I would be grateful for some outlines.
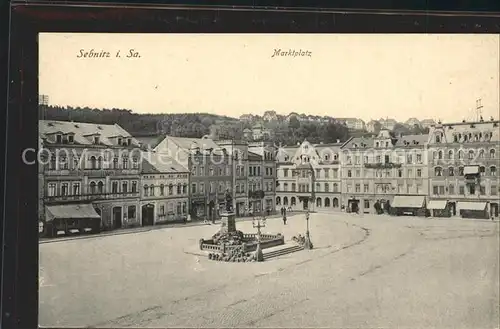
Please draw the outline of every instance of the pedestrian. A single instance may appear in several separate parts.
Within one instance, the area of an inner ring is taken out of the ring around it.
[[[284,214],[283,217],[283,221],[284,225],[286,225],[287,219],[286,214]]]

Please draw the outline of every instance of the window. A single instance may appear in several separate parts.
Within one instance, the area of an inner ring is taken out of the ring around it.
[[[126,182],[122,182],[122,193],[127,193],[128,191],[128,183]]]
[[[159,216],[163,217],[164,215],[165,217],[165,206],[163,205],[161,205],[159,211]]]
[[[434,170],[435,177],[436,176],[442,176],[442,168],[440,167],[436,167]]]
[[[438,153],[438,159],[441,159],[439,160],[443,159],[443,152],[440,150]]]
[[[422,155],[421,154],[418,154],[416,155],[417,163],[422,163]]]
[[[485,186],[480,186],[480,193],[481,195],[485,195]]]
[[[179,182],[177,185],[177,193],[178,195],[182,194],[182,186]]]
[[[325,192],[329,192],[329,184],[327,183],[324,184]]]
[[[56,134],[56,143],[61,144],[62,142],[62,135],[58,134],[57,136]]]
[[[91,156],[90,159],[91,170],[92,169],[97,169],[97,160],[95,156]]]
[[[448,159],[453,159],[453,153],[454,155],[453,150],[449,150],[448,153]]]
[[[149,194],[150,192],[150,196],[154,196],[155,194],[155,187],[152,183],[152,185],[150,185],[149,190],[150,188]]]
[[[483,176],[485,175],[486,168],[484,166],[480,166],[479,171],[480,171],[480,175]]]
[[[173,190],[173,184],[169,184],[168,190],[168,194],[171,195],[173,195],[174,191]]]
[[[324,176],[325,178],[329,178],[329,176],[330,170],[328,169],[324,169]]]
[[[439,187],[437,186],[433,186],[433,195],[438,195],[439,193]]]
[[[182,205],[182,213],[185,214],[187,213],[187,202],[183,202]]]
[[[128,206],[128,212],[127,216],[129,219],[137,217],[136,216],[136,206]]]
[[[91,182],[90,185],[90,194],[95,194],[96,192],[96,184],[95,182]]]
[[[358,193],[360,192],[360,184],[356,184],[355,187],[355,192]]]
[[[353,171],[349,170],[347,172],[347,177],[352,177],[352,172]]]
[[[454,168],[453,167],[449,167],[448,170],[448,175],[450,176],[454,176]]]
[[[68,183],[62,183],[61,188],[61,196],[67,196],[69,194],[68,187]]]
[[[471,195],[475,195],[475,192],[476,190],[474,185],[469,185],[469,194]]]
[[[468,155],[468,159],[470,160],[474,159],[474,152],[473,150],[469,150]]]
[[[347,156],[346,159],[347,164],[352,164],[351,156]]]
[[[137,193],[138,190],[137,185],[137,181],[132,181],[131,190],[132,193]]]
[[[356,173],[356,177],[360,177],[360,170],[356,170],[355,175]]]
[[[385,163],[389,163],[390,162],[390,158],[389,155],[385,155],[384,157],[384,161]]]
[[[101,180],[100,183],[99,181],[97,185],[98,189],[98,193],[100,194],[103,194],[104,192],[104,184]]]
[[[205,189],[205,187],[204,183],[200,183],[199,188],[199,193],[203,194]],[[244,192],[244,185],[242,185],[242,190],[240,191]]]
[[[163,196],[165,191],[164,192],[165,187],[164,184],[160,184],[159,188],[160,192],[160,196]]]
[[[360,157],[359,156],[355,156],[355,164],[360,164]]]
[[[283,169],[284,177],[288,177],[289,169]]]
[[[112,182],[112,193],[117,194],[118,192],[118,182],[114,181],[116,182]]]
[[[497,171],[495,166],[491,166],[490,169],[490,174],[491,176],[495,176],[497,175]]]
[[[191,193],[194,194],[198,193],[197,192],[196,189],[197,191],[197,185],[196,183],[192,183]],[[237,193],[239,189],[239,185],[237,185]]]
[[[448,194],[453,195],[455,194],[455,186],[453,185],[449,185],[448,190]]]
[[[409,178],[413,177],[413,170],[412,169],[408,169],[408,176]]]
[[[320,183],[316,183],[316,191],[318,191],[319,192],[321,188],[320,187]]]
[[[320,174],[321,170],[319,169],[314,170],[316,171],[316,176],[318,179],[321,175]]]
[[[495,196],[499,193],[498,192],[497,186],[493,185],[491,185],[490,188],[490,195]]]
[[[76,195],[80,195],[80,183],[73,183],[73,193],[71,194]]]
[[[370,207],[370,201],[368,200],[364,200],[364,207],[365,209],[369,209]]]
[[[129,160],[128,156],[123,156],[122,159],[122,163],[123,169],[128,169],[128,166]]]
[[[215,168],[211,167],[209,169],[209,174],[210,176],[214,176],[214,169]]]
[[[465,187],[463,186],[459,186],[459,194],[461,195],[465,195]]]
[[[463,159],[464,157],[464,152],[461,150],[459,150],[458,155],[458,159]]]
[[[495,149],[490,149],[489,153],[490,157],[491,158],[495,158]]]
[[[464,176],[464,167],[459,167],[458,174],[460,176]]]
[[[376,156],[376,161],[377,163],[381,163],[381,156]]]
[[[195,166],[192,167],[192,173],[191,171],[192,176],[197,176],[197,167]]]
[[[291,199],[291,203],[292,207],[294,205],[296,205],[296,199],[297,198],[293,197]]]
[[[484,158],[485,156],[485,151],[482,149],[480,149],[479,152],[479,158]]]
[[[402,169],[398,169],[398,177],[402,177],[403,176],[403,172]]]
[[[183,184],[182,188],[182,192],[183,194],[187,194],[187,184]]]
[[[364,193],[368,193],[369,191],[369,184],[364,184],[364,191],[363,189]]]
[[[333,176],[334,178],[338,178],[338,169],[333,169]]]
[[[118,169],[119,165],[118,167],[118,161],[119,161],[118,157],[114,157],[113,160],[113,169]]]
[[[413,155],[409,154],[407,156],[407,163],[410,164],[412,163],[412,156]]]
[[[422,169],[418,169],[416,170],[417,176],[418,177],[422,177]]]
[[[333,185],[333,192],[338,192],[338,185],[339,184],[335,183]]]

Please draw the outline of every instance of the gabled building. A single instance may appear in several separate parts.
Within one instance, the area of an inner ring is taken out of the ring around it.
[[[499,148],[500,121],[496,120],[489,121],[467,122],[444,124],[439,123],[431,127],[428,140],[429,148],[429,194],[432,201],[431,208],[441,214],[444,213],[449,216],[456,216],[481,218],[498,217],[499,210],[499,183],[498,169],[500,165]]]
[[[43,171],[43,179],[41,219],[46,221],[46,227],[48,235],[54,235],[56,226],[60,229],[65,226],[67,231],[75,229],[88,218],[100,218],[100,226],[104,229],[110,229],[142,225],[139,211],[140,185],[140,176],[141,168],[139,142],[119,125],[105,125],[75,122],[44,120],[39,120],[39,131],[41,142],[44,148],[43,154],[47,157],[45,164],[39,169]]]
[[[142,152],[142,158],[141,181],[141,200],[140,198],[142,225],[146,226],[178,221],[184,221],[188,219],[189,209],[189,170],[178,163],[172,158],[163,154],[152,152]]]
[[[191,202],[190,209],[192,219],[198,219],[205,218],[212,220],[217,219],[226,202],[224,198],[226,191],[232,192],[233,186],[233,176],[231,155],[219,146],[212,140],[208,138],[201,139],[166,136],[164,140],[158,144],[154,150],[155,152],[165,154],[171,157],[182,166],[188,168],[190,175],[190,196]]]
[[[257,197],[261,197],[261,210],[267,214],[274,213],[275,209],[276,185],[276,172],[275,149],[271,143],[259,142],[254,142],[249,144],[249,166],[257,166],[261,168],[261,189],[262,193],[254,194],[249,196],[251,200],[252,195],[254,199]]]
[[[276,208],[280,209],[281,207],[290,208],[293,210],[308,210],[339,209],[340,187],[340,163],[339,158],[340,144],[326,144],[314,145],[306,141],[295,147],[288,147],[279,149],[276,156],[277,166],[277,173]]]

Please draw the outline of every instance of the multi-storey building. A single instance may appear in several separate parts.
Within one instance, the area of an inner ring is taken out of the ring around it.
[[[379,125],[380,125],[378,121],[374,120],[370,120],[366,125],[366,130],[371,133],[374,133]]]
[[[338,118],[340,119],[336,119],[346,125],[350,130],[361,130],[365,129],[365,123],[362,119],[354,118]]]
[[[261,165],[262,188],[263,194],[260,195],[263,197],[261,209],[267,213],[267,214],[274,213],[275,209],[276,183],[276,172],[275,149],[273,145],[269,143],[259,142],[249,143],[249,151],[254,154],[258,155]]]
[[[422,210],[425,206],[425,198],[427,194],[427,174],[425,145],[427,141],[427,135],[411,135],[397,138],[387,130],[383,128],[375,138],[356,137],[349,140],[342,146],[342,156],[341,160],[342,172],[342,204],[347,207],[350,211],[366,213],[374,213],[376,201],[383,207],[392,205],[398,208],[407,208],[412,211]]]
[[[232,157],[228,152],[220,147],[212,140],[208,138],[203,138],[199,139],[167,136],[154,149],[155,152],[165,154],[174,158],[178,163],[187,168],[190,172],[190,184],[191,214],[192,218],[207,218],[210,220],[217,218],[220,211],[224,207],[225,203],[224,197],[227,190],[232,191],[233,187],[232,166]]]
[[[249,171],[248,166],[248,143],[244,141],[228,140],[221,140],[216,142],[221,148],[225,149],[228,154],[232,157],[233,186],[235,187],[233,190],[233,209],[235,210],[236,216],[241,216],[246,214],[245,210],[249,210],[248,195],[248,175]]]
[[[432,125],[429,134],[429,194],[432,201],[429,207],[433,210],[448,209],[448,215],[468,217],[498,217],[499,199],[499,182],[498,169],[500,165],[499,148],[499,141],[500,121],[479,121]]]
[[[295,210],[339,210],[340,184],[341,183],[339,153],[341,144],[324,144],[314,145],[305,140],[303,143],[295,147],[285,147],[279,149],[276,156],[277,168],[277,173],[276,208],[286,207]]]
[[[189,170],[178,163],[172,158],[153,152],[142,152],[142,159],[141,182],[141,217],[143,226],[152,225],[174,221],[187,220],[189,212]]]
[[[72,122],[39,120],[39,131],[45,151],[48,157],[47,164],[43,166],[43,213],[42,218],[56,219],[60,222],[71,222],[76,218],[83,219],[87,216],[95,218],[95,213],[100,215],[103,228],[116,228],[141,225],[139,209],[140,157],[139,144],[130,134],[118,125],[104,125]]]

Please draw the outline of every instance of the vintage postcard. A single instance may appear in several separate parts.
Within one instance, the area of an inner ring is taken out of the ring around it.
[[[39,172],[39,324],[54,327],[203,327],[460,328],[497,328],[499,316],[499,198],[500,190],[499,35],[264,34],[129,34],[41,33],[39,39],[39,150],[26,150],[37,153]]]

